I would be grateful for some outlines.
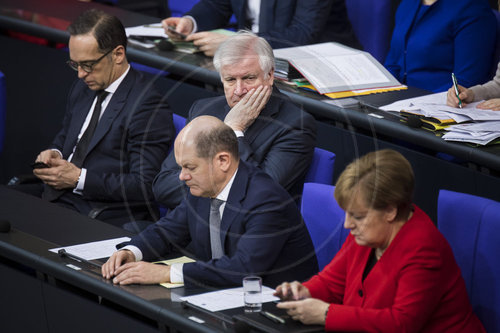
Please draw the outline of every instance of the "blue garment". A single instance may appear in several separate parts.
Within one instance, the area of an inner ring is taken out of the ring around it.
[[[446,91],[451,85],[451,73],[455,72],[459,84],[468,87],[488,81],[492,64],[496,37],[496,20],[491,8],[486,0],[439,0],[424,11],[420,17],[417,15],[421,6],[421,0],[402,0],[396,13],[395,26],[391,42],[390,50],[385,62],[386,67],[401,83],[435,92]]]
[[[345,0],[262,0],[259,17],[259,35],[266,39],[273,48],[288,47],[330,41],[334,41],[353,47],[362,48],[356,38],[347,15]],[[231,14],[235,15],[239,29],[248,28],[249,24],[246,20],[246,0],[201,0],[185,15],[190,15],[195,18],[200,32],[224,27],[228,24]]]
[[[306,227],[294,201],[286,191],[266,174],[250,164],[241,160],[222,215],[220,234],[224,255],[219,259],[212,259],[209,228],[210,198],[193,196],[189,192],[179,206],[135,237],[128,243],[139,248],[145,260],[150,261],[169,254],[176,248],[191,257],[196,258],[197,262],[184,264],[183,269],[184,281],[187,287],[197,283],[218,287],[240,286],[243,276],[255,274],[261,276],[265,285],[273,288],[283,281],[304,280],[316,273],[318,267],[313,245]]]

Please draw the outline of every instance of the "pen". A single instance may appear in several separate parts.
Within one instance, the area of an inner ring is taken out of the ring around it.
[[[277,323],[281,324],[285,324],[285,320],[284,319],[277,316],[269,312],[265,311],[261,311],[260,314],[269,319]]]
[[[460,98],[459,99],[459,94],[458,85],[456,77],[454,73],[452,73],[452,81],[455,92],[457,97],[459,101],[458,105],[460,109],[461,107],[462,109],[462,102]]]
[[[88,264],[100,269],[101,269],[101,265],[95,263],[87,260],[83,258],[77,256],[68,252],[64,249],[60,249],[58,252],[58,254],[62,257],[64,257],[65,256],[74,260]]]

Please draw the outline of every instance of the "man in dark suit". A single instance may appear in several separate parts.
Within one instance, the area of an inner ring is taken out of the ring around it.
[[[241,285],[243,276],[256,274],[262,276],[264,284],[274,287],[286,277],[297,280],[304,280],[317,270],[317,263],[312,242],[295,203],[285,190],[263,172],[239,159],[238,142],[233,130],[217,118],[209,116],[200,116],[192,121],[179,133],[174,146],[176,162],[183,168],[179,177],[190,188],[190,192],[179,206],[135,237],[121,250],[112,255],[102,269],[103,278],[114,278],[112,282],[121,284],[140,283],[184,282],[188,286],[194,283],[215,286],[228,286]],[[179,250],[196,259],[196,263],[176,264],[171,266],[152,264],[140,260],[153,260],[170,253],[175,249]]]
[[[127,40],[123,26],[117,18],[97,10],[90,10],[81,14],[69,27],[69,66],[78,72],[78,80],[71,89],[62,128],[55,138],[50,148],[41,152],[35,162],[45,163],[44,168],[34,169],[34,174],[46,184],[41,197],[87,215],[91,210],[116,202],[145,201],[153,199],[151,183],[167,153],[174,136],[174,131],[171,112],[162,97],[141,74],[130,67],[126,57]],[[148,218],[148,211],[142,211],[131,217],[127,209],[121,209],[101,218],[122,221]]]
[[[183,18],[171,17],[162,21],[164,27],[174,26],[178,32],[188,35],[187,40],[192,41],[207,55],[213,56],[218,46],[227,36],[209,31],[227,26],[231,15],[235,14],[238,29],[249,29],[266,39],[273,48],[279,48],[333,41],[357,48],[362,48],[355,35],[347,15],[345,0],[263,0],[259,1],[251,0],[200,0]],[[166,33],[175,38],[175,34],[166,29]]]
[[[274,58],[271,47],[265,40],[250,33],[240,33],[231,37],[220,46],[214,58],[214,65],[220,74],[224,87],[225,97],[218,97],[200,100],[194,103],[190,111],[188,121],[200,115],[212,115],[222,120],[233,129],[238,137],[240,155],[241,159],[262,169],[294,196],[299,196],[306,171],[312,159],[316,138],[314,118],[300,109],[276,88],[273,88]],[[178,178],[179,169],[175,162],[173,151],[162,164],[162,169],[153,182],[153,190],[157,201],[169,208],[175,207],[182,200],[185,190]]]

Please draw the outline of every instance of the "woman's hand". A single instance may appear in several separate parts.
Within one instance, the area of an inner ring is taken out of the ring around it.
[[[298,281],[290,282],[284,282],[276,288],[274,295],[278,297],[283,301],[294,300],[300,300],[311,297],[309,290]]]
[[[290,315],[293,320],[298,320],[305,324],[311,325],[312,324],[325,325],[326,319],[326,313],[330,305],[330,304],[317,299],[310,298],[298,301],[293,301],[278,303],[276,307],[287,310],[287,314]]]

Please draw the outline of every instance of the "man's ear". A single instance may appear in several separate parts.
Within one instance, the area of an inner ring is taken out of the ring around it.
[[[216,165],[221,171],[226,172],[228,171],[230,167],[232,162],[229,153],[223,151],[218,153],[217,153],[215,157],[214,158]]]
[[[115,63],[120,64],[122,64],[126,58],[125,49],[122,45],[120,45],[116,47],[113,53],[115,58]]]

